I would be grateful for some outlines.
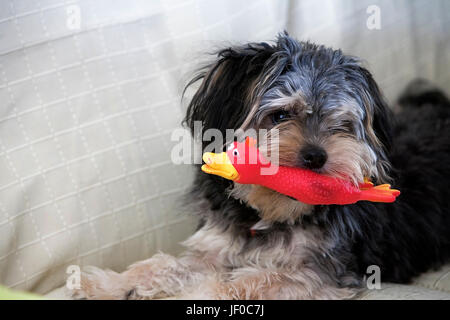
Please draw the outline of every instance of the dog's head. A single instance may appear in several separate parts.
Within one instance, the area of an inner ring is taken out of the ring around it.
[[[320,173],[350,180],[356,184],[367,177],[378,183],[389,181],[389,164],[387,156],[391,141],[390,114],[376,83],[357,58],[345,55],[340,51],[305,42],[298,42],[284,33],[279,35],[275,44],[253,43],[219,51],[218,60],[206,67],[189,85],[202,79],[201,84],[187,109],[186,122],[193,130],[193,121],[203,121],[204,130],[217,127],[225,135],[225,129],[268,129],[267,143],[279,143],[279,164],[307,168]],[[261,211],[266,218],[284,220],[295,218],[309,211],[310,207],[258,186],[248,187],[238,186],[233,193]],[[271,134],[274,128],[279,131],[275,142]]]

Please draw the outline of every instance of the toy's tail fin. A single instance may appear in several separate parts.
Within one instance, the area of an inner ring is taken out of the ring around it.
[[[365,200],[375,202],[393,202],[395,201],[397,196],[400,195],[400,191],[395,189],[391,189],[389,184],[382,184],[384,185],[373,186],[366,188],[362,189],[361,192],[360,200]]]

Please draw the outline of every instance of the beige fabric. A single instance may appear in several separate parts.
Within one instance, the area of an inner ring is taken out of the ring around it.
[[[177,244],[192,232],[194,223],[176,206],[177,200],[192,180],[188,166],[177,166],[170,162],[171,133],[179,124],[184,110],[179,102],[181,88],[194,66],[201,61],[200,54],[231,43],[273,39],[276,33],[285,28],[300,39],[308,39],[340,47],[365,59],[391,101],[409,78],[422,76],[448,86],[450,55],[448,36],[450,13],[448,1],[390,1],[354,0],[342,2],[331,1],[225,0],[179,0],[175,1],[147,0],[112,1],[108,0],[1,0],[0,8],[0,282],[14,288],[45,293],[63,284],[67,264],[92,265],[120,271],[132,262],[149,257],[158,250],[176,254],[181,249]],[[381,12],[381,30],[368,31],[366,7],[373,4],[379,5]]]
[[[380,290],[368,290],[358,298],[364,300],[396,300],[400,299],[417,300],[429,299],[432,300],[450,300],[450,264],[437,271],[431,272],[424,274],[418,278],[410,285],[386,284],[382,284]]]

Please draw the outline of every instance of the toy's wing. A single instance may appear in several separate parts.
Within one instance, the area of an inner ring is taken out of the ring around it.
[[[362,190],[369,189],[373,187],[375,185],[368,179],[370,178],[364,178],[364,182],[360,184],[359,183],[359,188]]]

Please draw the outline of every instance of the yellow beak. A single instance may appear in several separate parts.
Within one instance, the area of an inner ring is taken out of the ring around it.
[[[220,176],[229,180],[233,180],[234,181],[239,179],[239,175],[238,173],[232,164],[226,153],[227,152],[223,152],[218,154],[208,152],[203,154],[203,160],[205,163],[201,168],[205,173],[212,174]]]

